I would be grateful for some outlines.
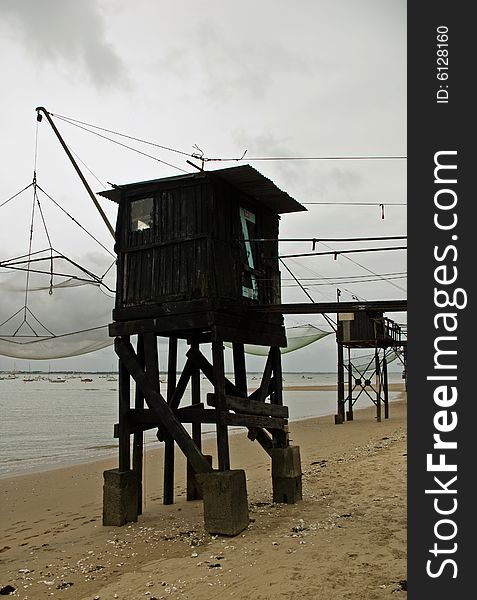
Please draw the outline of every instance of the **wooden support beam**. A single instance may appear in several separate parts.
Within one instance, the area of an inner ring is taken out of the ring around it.
[[[156,391],[160,391],[159,370],[157,344],[157,337],[155,333],[148,332],[143,334],[144,344],[145,374],[148,380]]]
[[[257,400],[260,396],[261,391],[261,387],[259,387],[253,392],[249,395],[249,399],[253,400]],[[269,390],[273,390],[275,386],[275,380],[273,376],[270,379],[269,386]]]
[[[174,409],[179,407],[181,401],[187,387],[189,383],[190,378],[193,372],[193,366],[189,360],[188,360],[184,366],[178,381],[175,389],[169,400],[169,405]]]
[[[190,461],[197,473],[207,473],[212,471],[211,467],[176,416],[161,394],[153,389],[146,376],[138,360],[130,343],[122,338],[115,338],[115,349],[125,368],[138,384],[144,396],[147,406],[157,414],[158,418],[179,446],[184,454]]]
[[[251,306],[249,310],[259,313],[265,313],[270,314],[274,313],[285,314],[319,314],[343,312],[350,312],[369,311],[376,310],[386,312],[392,312],[407,311],[407,300],[378,300],[380,301],[352,302],[331,302],[309,303],[293,303],[269,305],[257,305]]]
[[[282,371],[281,354],[279,346],[274,346],[270,348],[270,352],[269,356],[271,357],[272,366],[274,377],[274,386],[273,390],[271,394],[271,403],[282,406],[283,404],[283,376]]]
[[[272,416],[272,417],[287,418],[289,413],[288,407],[284,406],[274,405],[264,402],[226,395],[224,398],[224,405],[227,410],[232,410],[237,413],[253,415]],[[215,396],[212,392],[207,395],[207,405],[217,407],[217,402]]]
[[[226,410],[225,403],[225,378],[224,351],[223,342],[219,341],[212,341],[213,368],[214,386],[214,392],[217,403],[217,409],[221,414]],[[227,423],[219,418],[216,425],[217,437],[218,463],[219,471],[226,471],[230,470],[230,460]]]
[[[198,350],[191,348],[186,355],[204,374],[213,386],[215,381],[215,380],[212,366],[205,356]],[[230,380],[225,377],[225,393],[228,395],[238,397],[246,397],[245,393],[237,386],[233,384]],[[259,400],[262,388],[261,386],[250,394],[249,398],[253,400]],[[271,377],[269,381],[269,389],[273,389],[276,385],[275,377]],[[270,364],[270,369],[272,368]]]
[[[253,428],[249,428],[248,437],[250,440],[254,441],[256,440],[262,447],[266,452],[270,454],[271,449],[274,447],[273,440],[267,433],[264,429],[255,427]]]
[[[214,384],[214,378],[213,369],[211,364],[198,348],[191,348],[187,353],[187,357],[200,369],[211,383]],[[249,439],[256,440],[268,453],[273,447],[273,443],[271,439],[263,429],[253,427],[249,429]],[[225,386],[226,394],[238,397],[245,397],[242,391],[225,377]],[[252,400],[256,400],[260,393],[260,388],[257,389],[248,396]],[[274,377],[270,378],[270,389],[275,385]]]
[[[167,433],[164,437],[164,466],[163,489],[163,503],[168,506],[174,502],[174,476],[175,454],[174,439]],[[169,340],[168,356],[167,397],[167,401],[170,406],[176,388],[177,352],[177,338],[172,336]]]
[[[190,423],[199,425],[203,423],[212,424],[217,424],[217,411],[214,409],[204,409],[203,404],[187,407],[183,407],[174,412],[181,423]]]
[[[377,348],[375,350],[375,367],[377,383],[376,398],[376,405],[377,413],[376,411],[377,422],[381,422],[381,384],[380,369],[380,365],[379,352]]]
[[[196,366],[192,366],[191,377],[191,399],[192,405],[197,405],[201,404],[201,393],[200,386],[201,388],[200,377],[200,370]],[[192,342],[192,347],[194,351],[199,352],[199,343]],[[196,442],[196,443],[200,443],[200,434]]]
[[[137,426],[147,425],[152,427],[154,426],[158,426],[159,424],[157,413],[148,408],[139,408],[137,409],[131,409],[128,414],[127,417],[131,428]]]
[[[384,351],[383,359],[382,364],[383,379],[384,397],[384,418],[387,419],[389,418],[389,395],[388,374],[387,363],[386,352]]]
[[[167,400],[170,405],[173,398],[176,390],[177,384],[177,355],[178,341],[177,337],[170,337],[169,342],[168,356],[167,387]]]
[[[337,414],[335,420],[336,425],[345,422],[345,394],[344,371],[344,351],[342,343],[339,341],[338,336],[336,336],[337,348]]]
[[[197,420],[197,407],[203,407],[201,400],[201,391],[200,370],[194,365],[191,372],[191,400],[193,408],[193,412],[190,416],[192,419],[192,438],[199,449],[202,450],[202,428],[201,423],[206,421]],[[187,500],[193,500],[202,498],[201,487],[196,479],[194,470],[189,461],[187,461],[186,470],[186,496]],[[191,343],[191,347],[195,352],[199,352],[199,343],[194,340]],[[181,420],[189,416],[183,414],[178,416],[182,423],[186,421]],[[200,415],[205,418],[212,415]],[[216,423],[216,415],[213,415],[214,421]]]
[[[169,397],[169,392],[168,394],[168,403],[170,407],[174,410],[179,406],[184,394],[188,384],[192,371],[192,365],[187,361],[177,383],[174,390]],[[160,441],[164,441],[166,436],[161,434],[160,430],[157,436]]]
[[[251,427],[259,427],[271,430],[278,429],[283,429],[287,423],[286,419],[263,416],[235,414],[223,412],[219,415],[219,420],[225,425]]]
[[[244,396],[247,396],[247,385],[246,362],[245,355],[244,344],[240,343],[233,343],[232,347],[233,351],[233,359],[235,380],[235,384],[237,388],[239,388]]]
[[[174,414],[181,423],[211,423],[215,424],[217,420],[217,414],[215,409],[205,409],[203,403],[187,406],[174,410]],[[152,429],[159,426],[158,416],[156,412],[149,409],[130,409],[128,416],[128,421],[129,427],[132,431],[141,430]]]
[[[135,473],[138,489],[138,515],[142,515],[143,493],[143,449],[144,435],[143,430],[135,430],[133,438],[133,469]],[[139,333],[137,340],[137,352],[138,360],[143,367],[145,366],[144,349],[144,341],[143,336]],[[134,405],[135,409],[144,409],[144,398],[138,385],[136,383],[135,394],[135,400]],[[129,411],[127,415],[128,421],[130,424]]]
[[[255,399],[259,402],[264,402],[266,397],[270,394],[270,384],[273,367],[272,354],[270,349],[265,366],[260,387],[259,387],[257,396]]]
[[[193,363],[193,364],[202,371],[213,386],[216,380],[214,373],[214,368],[204,355],[200,351],[198,348],[193,347],[185,354]],[[225,393],[230,395],[239,396],[244,396],[240,389],[224,376],[225,386]],[[220,344],[220,342],[216,342],[216,344]]]
[[[353,393],[354,389],[353,366],[351,360],[351,350],[352,349],[348,348],[348,411],[346,416],[347,420],[353,420]]]
[[[127,419],[127,414],[130,408],[130,375],[125,363],[118,352],[119,359],[119,375],[118,379],[119,391],[119,471],[126,471],[131,468],[130,435]],[[130,344],[128,335],[123,338],[118,338],[121,344]]]
[[[169,505],[174,503],[174,472],[175,454],[174,439],[170,436],[166,436],[164,442],[164,463],[163,486],[163,505]]]

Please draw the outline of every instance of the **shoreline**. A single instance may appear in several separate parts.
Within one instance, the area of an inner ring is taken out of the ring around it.
[[[49,465],[34,467],[19,473],[0,473],[0,481],[5,482],[6,480],[30,475],[37,475],[52,471],[56,471],[82,465],[89,465],[98,462],[109,462],[117,457],[118,445],[112,443],[108,455],[79,459],[64,460],[59,465]],[[320,391],[328,392],[337,390],[336,384],[331,385],[314,385],[308,386],[304,385],[284,386],[284,391],[301,392]],[[323,418],[333,416],[336,412],[331,412],[327,414],[318,416],[306,416],[288,420],[290,424],[312,419]],[[389,383],[389,391],[405,393],[404,387],[404,383]],[[153,441],[145,446],[150,451],[155,451],[163,448],[163,443]],[[243,428],[239,427],[229,427],[229,435],[235,435],[243,433]],[[216,439],[216,433],[214,429],[213,431],[203,432],[203,439]],[[358,407],[353,410],[355,411],[367,410],[371,407]],[[390,399],[390,405],[399,400],[399,396],[397,399]],[[345,391],[347,390],[347,386],[345,386]]]
[[[291,443],[300,446],[303,475],[303,501],[291,506],[271,503],[270,461],[264,450],[241,433],[230,437],[232,467],[245,469],[251,521],[249,528],[235,538],[212,537],[203,530],[203,503],[185,501],[185,462],[180,452],[176,454],[175,504],[162,505],[162,447],[145,453],[145,506],[138,522],[119,528],[102,526],[102,470],[116,467],[116,458],[81,465],[3,479],[0,557],[0,584],[15,586],[17,596],[26,600],[38,600],[58,595],[66,600],[90,600],[97,595],[102,600],[166,599],[172,595],[191,600],[218,600],[222,598],[298,599],[355,600],[395,599],[406,597],[399,583],[406,578],[406,395],[393,403],[389,419],[377,424],[374,407],[356,409],[354,421],[337,426],[329,416],[290,422]],[[213,454],[216,466],[215,439],[204,440],[204,451]]]

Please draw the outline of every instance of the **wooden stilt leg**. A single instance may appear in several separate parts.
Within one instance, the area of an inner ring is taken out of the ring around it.
[[[344,422],[345,418],[345,408],[344,375],[344,357],[343,346],[337,339],[337,371],[338,369],[337,378],[337,413],[335,419],[335,424],[340,424]]]
[[[269,354],[272,366],[273,378],[273,385],[271,393],[271,403],[282,406],[283,404],[283,379],[281,359],[281,352],[278,346],[270,347],[270,354]],[[274,430],[272,433],[273,443],[274,447],[285,448],[289,446],[289,441],[288,430]]]
[[[377,348],[375,350],[375,360],[376,380],[377,378],[376,387],[377,391],[376,392],[376,406],[377,412],[376,414],[377,418],[377,422],[381,422],[381,390],[380,371],[380,367],[379,352]]]
[[[271,399],[272,403],[279,405],[283,405],[283,379],[281,359],[281,352],[279,346],[275,346],[270,348],[270,352],[271,356],[273,372],[274,376],[274,388]]]
[[[353,380],[353,367],[351,359],[351,351],[348,347],[348,407],[347,420],[352,421],[353,419],[353,387],[354,389]]]
[[[199,450],[182,424],[177,418],[173,410],[159,391],[154,390],[153,386],[144,372],[130,343],[119,338],[115,339],[115,351],[121,359],[131,376],[139,385],[149,409],[158,420],[166,431],[173,437],[175,441],[193,465],[197,473],[208,473],[212,471],[209,463]],[[147,347],[146,349],[146,368],[147,366]]]
[[[247,395],[247,383],[246,364],[245,357],[244,344],[238,343],[233,343],[233,358],[234,364],[235,384],[238,389],[243,393],[245,398]]]
[[[134,433],[133,440],[133,469],[135,473],[138,490],[138,515],[142,514],[143,494],[143,446],[144,434],[142,431]],[[143,336],[139,333],[137,344],[137,352],[138,360],[144,368],[144,341]],[[140,409],[144,408],[144,398],[137,384],[136,384],[134,405],[136,409]]]
[[[175,446],[174,441],[171,436],[166,436],[164,441],[165,445],[164,452],[164,486],[163,503],[166,505],[174,503],[174,477],[175,455]],[[167,401],[170,404],[176,388],[177,352],[177,338],[171,337],[169,341],[168,368]]]
[[[225,471],[230,470],[230,460],[229,453],[228,432],[227,425],[223,424],[221,419],[222,415],[225,411],[225,404],[224,400],[225,394],[225,377],[224,354],[223,341],[213,341],[212,346],[214,381],[214,392],[217,404],[217,409],[219,414],[217,424],[218,467],[220,471]]]
[[[382,363],[383,377],[384,399],[384,415],[385,419],[389,419],[389,400],[388,377],[387,362],[386,355],[386,351],[384,350],[383,360]]]
[[[186,496],[189,501],[202,499],[202,491],[196,480],[195,472],[190,463],[187,461],[187,487]],[[196,367],[194,367],[191,376],[191,401],[192,405],[200,404],[201,400],[200,393],[200,370]],[[194,422],[192,425],[192,437],[199,450],[202,448],[201,443],[202,428],[200,422]],[[191,349],[195,352],[199,352],[199,343],[195,342],[191,342]]]
[[[164,441],[165,446],[164,449],[164,482],[163,503],[166,505],[173,504],[174,500],[174,463],[175,455],[174,440],[167,436]]]
[[[178,340],[174,337],[169,338],[168,364],[167,387],[167,400],[170,405],[173,397],[177,387],[177,350]]]
[[[130,435],[129,428],[127,422],[127,414],[130,408],[130,375],[122,360],[119,360],[119,471],[127,471],[131,468]],[[121,336],[125,342],[129,342],[129,336]]]

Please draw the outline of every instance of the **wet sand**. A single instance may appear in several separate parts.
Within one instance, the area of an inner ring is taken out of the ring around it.
[[[212,537],[203,530],[202,501],[186,502],[184,482],[185,465],[181,453],[176,453],[176,502],[168,507],[162,504],[162,448],[147,452],[145,470],[145,506],[139,522],[119,528],[101,526],[102,471],[117,466],[115,458],[2,480],[0,530],[0,587],[11,585],[16,588],[15,597],[30,600],[54,597],[68,600],[119,599],[123,600],[179,598],[202,600],[218,598],[360,600],[407,597],[399,581],[406,580],[406,402],[404,393],[402,400],[392,402],[390,419],[377,424],[374,407],[355,411],[354,421],[335,426],[333,416],[290,422],[292,443],[301,446],[304,500],[296,505],[272,505],[269,455],[242,433],[230,436],[232,467],[246,469],[251,522],[248,529],[235,538]],[[204,450],[214,455],[215,440],[205,439]]]

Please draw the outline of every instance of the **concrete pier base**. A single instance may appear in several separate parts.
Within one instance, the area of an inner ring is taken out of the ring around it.
[[[138,488],[135,474],[132,470],[124,471],[118,469],[103,471],[104,482],[103,489],[103,525],[108,526],[121,526],[129,522],[138,521]]]
[[[285,448],[273,448],[270,452],[272,460],[272,475],[273,501],[277,503],[282,503],[293,504],[302,499],[302,477],[300,451],[299,446],[290,446]]]
[[[210,473],[195,475],[202,488],[204,508],[204,527],[208,533],[230,536],[235,536],[248,527],[249,523],[249,517],[245,474],[244,470],[231,470],[227,471],[215,471]]]

